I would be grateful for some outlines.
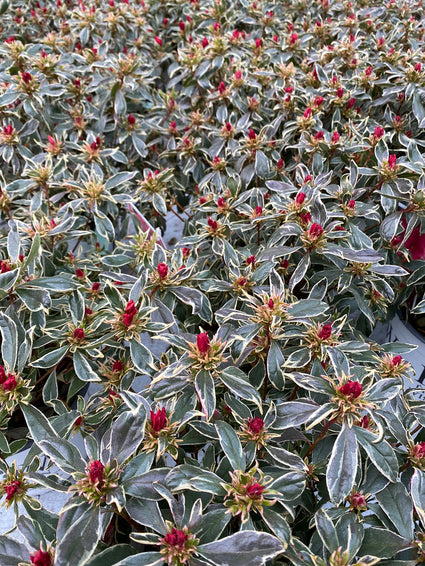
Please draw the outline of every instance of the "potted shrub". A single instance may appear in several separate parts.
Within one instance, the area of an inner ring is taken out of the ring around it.
[[[16,513],[16,531],[0,536],[0,564],[49,566],[156,565],[293,564],[297,566],[388,564],[408,566],[424,560],[425,404],[408,391],[404,382],[411,374],[408,343],[377,344],[368,337],[379,321],[408,301],[423,275],[417,264],[400,261],[422,219],[424,90],[422,4],[365,6],[362,2],[330,3],[206,3],[61,1],[1,5],[0,157],[1,161],[0,318],[1,352],[0,377],[0,490],[3,505]],[[60,513],[49,512],[32,494],[41,486],[67,495]],[[160,237],[169,213],[185,223],[183,234],[169,250]],[[24,439],[14,440],[13,429],[19,411],[28,430]],[[163,344],[163,353],[155,354],[146,336]],[[29,449],[21,466],[13,461],[22,447]]]

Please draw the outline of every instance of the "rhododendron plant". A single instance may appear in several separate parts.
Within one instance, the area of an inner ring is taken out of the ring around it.
[[[425,406],[407,358],[412,346],[401,342],[378,344],[370,336],[376,326],[398,313],[418,323],[424,311],[425,247],[425,89],[423,1],[261,1],[88,0],[0,1],[0,503],[16,528],[0,536],[0,564],[50,566],[215,566],[329,566],[409,566],[425,562]],[[57,491],[55,513],[44,506],[43,489]]]

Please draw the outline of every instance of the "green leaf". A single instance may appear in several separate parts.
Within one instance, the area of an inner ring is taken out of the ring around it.
[[[59,538],[55,551],[55,566],[81,566],[86,563],[89,557],[93,554],[102,535],[102,516],[100,507],[89,507],[78,519],[70,524],[63,537]],[[64,515],[60,516],[59,524],[64,520],[68,510]]]
[[[131,180],[137,175],[137,171],[124,171],[116,174],[112,176],[106,181],[105,186],[105,190],[110,190]]]
[[[339,505],[350,492],[354,485],[357,469],[357,439],[353,429],[344,423],[333,447],[326,475],[326,482],[331,500],[335,505]]]
[[[262,518],[266,524],[274,533],[283,545],[285,550],[288,545],[291,538],[291,530],[289,525],[281,513],[277,513],[268,507],[263,507]]]
[[[194,385],[201,403],[202,409],[208,421],[213,416],[216,406],[216,398],[214,380],[212,377],[210,372],[204,370],[200,370],[196,375]]]
[[[251,401],[257,405],[261,410],[262,404],[260,395],[256,389],[248,382],[248,378],[243,371],[236,367],[229,367],[222,369],[218,377],[227,388],[234,394],[246,400]]]
[[[323,543],[329,552],[331,553],[338,549],[341,546],[339,541],[337,532],[330,518],[327,514],[324,509],[319,509],[315,516],[315,522],[318,533]]]
[[[19,268],[15,268],[17,269],[12,270],[2,273],[0,273],[0,290],[6,292],[10,290],[13,287],[19,276],[20,272]]]
[[[26,405],[22,404],[21,409],[28,427],[31,436],[35,443],[39,446],[41,441],[56,436],[56,433],[49,421],[39,409],[31,405]]]
[[[122,484],[127,494],[136,497],[154,500],[161,500],[162,498],[154,488],[153,483],[156,482],[163,482],[169,472],[169,468],[156,468],[138,476],[129,478]]]
[[[51,351],[31,363],[32,367],[40,368],[44,369],[52,367],[60,362],[69,350],[69,346],[63,346]]]
[[[3,566],[19,566],[19,564],[28,560],[28,550],[24,544],[12,538],[6,536],[0,535],[0,564]]]
[[[266,561],[283,552],[283,547],[281,542],[275,537],[267,533],[254,531],[246,530],[234,534],[214,542],[198,546],[197,552],[214,564],[223,566],[227,565],[256,566],[264,565]]]
[[[156,369],[154,364],[154,360],[152,355],[150,351],[143,344],[133,338],[130,342],[130,352],[131,358],[134,364],[138,370],[144,374],[150,374],[152,369]]]
[[[401,536],[409,541],[413,540],[414,534],[413,511],[413,506],[412,501],[406,489],[402,483],[392,483],[375,495],[379,504],[394,525]]]
[[[368,526],[365,530],[362,544],[358,554],[361,556],[368,555],[376,556],[380,558],[393,558],[397,553],[410,546],[411,546],[406,540],[395,533],[385,529]]]
[[[276,389],[283,390],[285,383],[284,377],[284,373],[282,369],[284,362],[284,358],[280,347],[277,342],[273,340],[270,345],[270,347],[267,358],[267,374],[270,381]]]
[[[120,465],[135,452],[143,439],[146,422],[146,410],[144,405],[140,405],[136,411],[127,411],[121,414],[113,423],[111,428],[107,431],[102,439],[102,445],[106,444],[105,448],[110,454],[108,460],[116,458]],[[107,444],[103,442],[105,437],[107,440]]]
[[[415,469],[411,482],[411,494],[415,509],[418,516],[421,522],[423,527],[425,527],[425,473],[421,470]]]
[[[159,566],[164,564],[164,559],[163,555],[159,552],[143,552],[126,558],[115,565],[116,566]]]
[[[157,502],[142,498],[131,498],[126,504],[126,509],[130,516],[141,525],[148,527],[159,533],[164,534],[168,531],[161,513]]]
[[[49,437],[49,438],[39,441],[38,444],[45,454],[47,454],[53,461],[64,473],[85,472],[86,464],[82,458],[78,449],[70,442],[62,438]]]
[[[130,545],[126,544],[118,544],[101,552],[97,554],[87,562],[86,561],[85,566],[107,566],[115,564],[120,561],[128,557],[133,556],[136,552]]]
[[[18,353],[18,333],[16,324],[10,317],[3,313],[0,313],[0,331],[2,338],[2,342],[1,349],[3,362],[7,365],[9,371],[14,371]]]
[[[28,309],[35,312],[40,310],[47,309],[51,306],[51,300],[49,292],[47,290],[27,287],[20,287],[16,289],[16,293],[20,298]]]
[[[73,362],[75,371],[79,379],[85,382],[93,381],[94,382],[98,382],[102,379],[96,374],[88,360],[81,352],[80,350],[76,350],[73,355]]]
[[[377,442],[378,438],[374,434],[367,430],[356,426],[354,430],[361,447],[365,450],[368,456],[372,462],[381,473],[392,482],[396,482],[398,475],[398,460],[391,446],[384,440]]]
[[[246,465],[245,457],[243,453],[242,446],[238,437],[232,426],[224,421],[217,421],[215,425],[221,446],[230,463],[234,470],[238,470],[245,471]]]
[[[305,423],[310,419],[311,415],[315,413],[319,407],[315,404],[309,402],[295,401],[291,401],[277,404],[277,417],[273,424],[273,428],[280,430],[298,426]]]

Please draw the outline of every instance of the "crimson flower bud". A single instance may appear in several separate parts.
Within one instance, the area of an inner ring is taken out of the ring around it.
[[[268,306],[271,311],[274,307],[274,301],[271,297],[268,302]]]
[[[118,373],[124,370],[124,365],[122,361],[121,360],[117,360],[113,363],[112,367],[112,371],[115,373]]]
[[[182,531],[183,530],[178,530],[173,527],[171,532],[167,533],[163,539],[166,544],[173,547],[177,547],[184,548],[186,542],[189,536]]]
[[[19,480],[15,480],[3,486],[3,488],[6,494],[6,501],[10,501],[18,491],[19,490],[21,486],[21,482]]]
[[[217,222],[209,217],[208,218],[207,222],[209,227],[213,230],[217,230],[218,225]]]
[[[315,98],[314,103],[315,106],[319,107],[324,102],[324,98],[321,96],[317,95]]]
[[[128,124],[133,125],[135,124],[136,120],[136,118],[131,114],[130,113],[127,117],[127,120]]]
[[[362,385],[357,381],[348,380],[344,385],[339,388],[339,392],[349,399],[353,400],[357,398],[361,395],[362,391]]]
[[[179,22],[179,24],[178,24],[181,31],[184,31],[185,29],[185,23],[183,22]]]
[[[365,71],[366,76],[368,76],[369,77],[372,73],[372,67],[370,66],[369,65]]]
[[[391,361],[391,366],[394,367],[395,367],[401,364],[403,360],[402,356],[398,355],[396,356],[394,356]]]
[[[300,215],[300,219],[303,224],[308,225],[311,221],[311,213],[309,212],[305,212]]]
[[[290,37],[290,44],[295,44],[298,39],[298,34],[296,33],[292,33]]]
[[[419,62],[414,66],[414,70],[417,72],[421,72],[422,68],[422,66],[420,62]]]
[[[90,480],[93,484],[95,483],[99,483],[103,481],[103,474],[105,466],[98,460],[94,460],[90,465],[89,470],[89,474]]]
[[[205,36],[202,40],[202,47],[205,48],[209,45],[209,41]]]
[[[197,345],[198,349],[202,354],[206,354],[209,351],[210,347],[210,341],[207,333],[205,332],[197,335]]]
[[[366,510],[367,508],[367,504],[366,499],[364,495],[360,493],[352,493],[348,498],[350,505],[353,509],[357,511]]]
[[[276,168],[278,171],[282,169],[284,165],[283,160],[281,157],[277,162],[276,164]]]
[[[255,209],[255,215],[258,216],[262,215],[263,210],[261,206],[256,206]]]
[[[0,365],[0,384],[2,384],[7,378],[6,372],[5,371],[4,366]]]
[[[341,87],[338,88],[336,93],[338,98],[342,98],[344,94],[344,89]]]
[[[310,119],[312,115],[312,110],[309,106],[304,112],[303,117],[306,119]]]
[[[219,197],[217,201],[217,203],[218,207],[222,208],[226,206],[226,201],[223,197]]]
[[[354,105],[356,101],[354,97],[351,97],[348,102],[346,106],[347,111],[348,110],[351,109]]]
[[[397,158],[395,154],[390,154],[388,160],[388,167],[391,169],[395,169],[396,165]]]
[[[184,247],[183,246],[182,251],[183,258],[187,259],[190,256],[191,250],[189,247]]]
[[[16,378],[14,374],[9,373],[7,378],[1,385],[2,389],[5,391],[13,391],[16,389],[17,385]]]
[[[248,134],[248,138],[252,140],[255,140],[257,136],[254,130],[250,128]]]
[[[318,338],[325,340],[329,338],[331,336],[332,332],[332,324],[326,324],[324,325],[323,325],[318,333]]]
[[[100,283],[98,282],[94,282],[96,283],[93,283],[91,290],[94,292],[96,292],[100,290]]]
[[[257,49],[261,47],[262,45],[262,40],[261,38],[257,38],[255,41],[255,46]]]
[[[247,422],[249,431],[255,434],[259,434],[264,428],[264,420],[258,417],[254,417],[256,418],[248,418]]]
[[[384,128],[377,126],[376,126],[373,134],[375,138],[379,139],[383,136],[385,132]]]
[[[161,279],[165,279],[167,276],[168,272],[168,268],[167,264],[163,263],[159,263],[157,267],[157,272],[159,275]]]
[[[77,328],[74,330],[74,334],[73,334],[75,341],[80,342],[82,342],[85,338],[85,333],[83,329],[81,328]]]
[[[73,426],[75,428],[80,427],[82,425],[83,421],[82,417],[80,416],[74,421]]]
[[[280,265],[281,268],[286,269],[288,268],[289,264],[288,260],[284,259],[285,260],[281,260],[279,265]],[[269,305],[270,307],[270,304]]]
[[[221,95],[226,91],[226,86],[224,82],[222,81],[221,81],[218,87],[218,89]]]
[[[252,256],[247,257],[246,261],[247,265],[254,265],[255,263],[256,258],[255,255],[250,255]]]
[[[338,143],[338,142],[340,138],[340,136],[338,132],[336,130],[332,135],[331,142],[334,143]]]
[[[82,269],[78,268],[75,271],[75,276],[79,279],[83,279],[85,276],[84,271]]]
[[[253,499],[254,498],[261,496],[265,488],[261,484],[257,483],[255,483],[249,486],[248,485],[246,492],[249,497]]]
[[[315,134],[315,139],[318,140],[323,140],[324,138],[324,132],[322,131],[320,131]]]
[[[355,208],[355,204],[356,204],[355,200],[351,199],[350,199],[347,205],[348,207],[349,208],[353,210]]]
[[[199,201],[199,205],[200,203],[201,205],[206,203],[207,201],[208,200],[204,197],[200,197]]]
[[[32,75],[28,72],[20,72],[22,80],[25,84],[29,84],[32,80]]]
[[[320,224],[314,223],[310,226],[310,227],[308,231],[308,236],[311,241],[315,241],[321,237],[324,231],[322,226]]]
[[[167,421],[166,411],[164,407],[162,408],[156,412],[150,411],[150,417],[152,429],[156,432],[158,432],[162,430],[166,425]]]
[[[154,39],[155,42],[160,46],[162,46],[163,42],[162,40],[159,36],[155,36]]]
[[[301,206],[303,203],[305,199],[306,195],[303,191],[300,191],[296,196],[295,201],[298,206]]]

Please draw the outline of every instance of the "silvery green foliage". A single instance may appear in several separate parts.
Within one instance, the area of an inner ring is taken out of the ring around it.
[[[0,1],[0,217],[0,436],[1,502],[15,508],[21,543],[12,532],[0,537],[0,565],[37,564],[58,566],[239,565],[350,566],[372,564],[411,566],[425,558],[425,404],[405,384],[411,368],[402,356],[412,348],[407,344],[376,344],[367,337],[375,326],[403,305],[414,314],[423,312],[424,248],[420,234],[425,211],[423,9],[420,2],[245,2],[69,1],[24,2]],[[48,511],[31,494],[42,486],[69,495],[59,515]],[[160,236],[168,213],[184,222],[183,238],[169,247]],[[30,449],[21,470],[12,461],[23,447]],[[162,356],[150,350],[148,338],[163,345]],[[76,448],[75,433],[84,439],[84,450]],[[22,438],[16,438],[16,425],[27,427]],[[87,384],[98,392],[88,396]]]

